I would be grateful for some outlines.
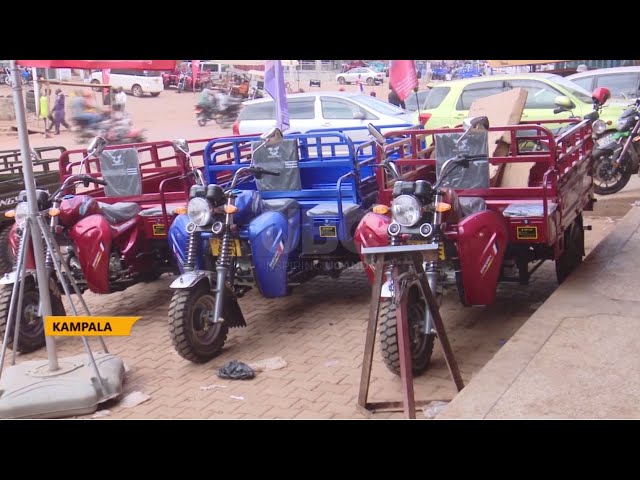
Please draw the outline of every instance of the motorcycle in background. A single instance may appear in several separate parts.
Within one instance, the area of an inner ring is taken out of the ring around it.
[[[640,162],[640,98],[626,109],[619,118],[616,125],[616,131],[607,130],[607,125],[601,120],[596,121],[593,126],[594,134],[597,135],[593,152],[594,162],[594,189],[597,194],[606,195],[616,193],[625,187],[633,173],[637,173]]]
[[[236,120],[241,109],[243,100],[239,98],[228,95],[221,94],[216,96],[216,101],[214,106],[208,108],[201,105],[195,105],[194,110],[198,124],[204,128],[209,120],[215,120],[218,125],[222,128],[230,128]]]

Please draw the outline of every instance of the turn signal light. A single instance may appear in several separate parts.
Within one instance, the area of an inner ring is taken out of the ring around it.
[[[186,214],[187,214],[187,207],[181,206],[182,207],[178,207],[174,208],[173,213],[177,215]]]
[[[389,208],[388,206],[379,204],[380,205],[375,205],[372,210],[373,210],[374,213],[381,214],[385,214],[389,212]]]
[[[238,209],[237,206],[233,205],[225,205],[224,208],[225,213],[230,214],[236,213]]]
[[[8,218],[14,218],[15,216],[15,210],[9,210],[4,213],[4,216]]]
[[[56,208],[50,208],[48,211],[49,216],[54,217],[58,216],[60,213],[60,209]]]
[[[450,210],[452,207],[450,204],[442,202],[440,202],[435,205],[435,211],[438,212],[442,213]]]

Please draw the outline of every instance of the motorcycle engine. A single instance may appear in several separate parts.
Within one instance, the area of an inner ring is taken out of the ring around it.
[[[123,275],[123,271],[122,266],[120,255],[116,252],[112,252],[109,258],[109,276],[110,280],[114,280],[119,279]]]

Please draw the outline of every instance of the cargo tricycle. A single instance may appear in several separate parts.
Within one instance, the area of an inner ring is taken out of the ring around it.
[[[376,178],[372,167],[364,164],[375,157],[374,145],[369,142],[367,149],[356,145],[342,132],[323,132],[283,135],[278,129],[274,129],[260,136],[238,136],[212,140],[205,149],[205,172],[207,185],[191,187],[187,214],[178,216],[169,230],[170,241],[183,274],[170,285],[175,290],[169,312],[169,331],[175,348],[182,357],[196,363],[208,361],[221,352],[230,327],[246,326],[245,320],[237,299],[254,287],[266,298],[284,297],[295,287],[319,275],[335,277],[360,261],[353,239],[353,233],[361,218],[377,198]]]
[[[380,203],[362,219],[355,232],[355,241],[368,267],[369,278],[373,279],[373,256],[393,252],[392,260],[385,262],[378,317],[380,328],[380,349],[387,368],[395,374],[401,373],[396,323],[399,300],[406,302],[413,373],[418,375],[428,369],[436,333],[420,279],[424,279],[438,302],[447,288],[457,289],[461,303],[466,306],[482,306],[494,303],[498,282],[515,282],[525,286],[534,272],[547,260],[554,260],[558,282],[563,282],[581,262],[584,255],[584,227],[582,212],[592,210],[594,199],[592,148],[592,123],[597,117],[597,110],[585,120],[569,119],[557,138],[544,125],[489,126],[486,116],[467,120],[463,128],[431,130],[403,131],[404,138],[378,148],[376,161]],[[506,148],[499,155],[489,156],[488,139],[491,132],[499,132]],[[519,151],[523,138],[544,144],[544,150]],[[395,132],[383,135],[370,125],[371,134],[380,145]],[[500,185],[506,175],[520,180],[521,184]],[[605,96],[593,99],[600,104],[607,100]],[[501,172],[492,178],[490,168]],[[391,160],[387,158],[392,152],[399,158]]]
[[[186,208],[189,189],[203,174],[195,166],[186,141],[165,141],[107,147],[104,139],[97,136],[87,149],[64,151],[58,161],[60,187],[51,192],[36,189],[38,208],[61,249],[60,255],[80,290],[103,294],[121,291],[137,283],[154,280],[162,274],[178,272],[167,241],[167,230],[175,215],[174,208]],[[26,254],[26,274],[24,278],[24,298],[17,351],[26,353],[44,346],[43,322],[39,310],[39,296],[36,281],[34,256],[29,242]],[[24,190],[16,207],[10,214],[15,221],[9,234],[9,244],[15,256],[23,240],[23,229],[28,211]],[[14,284],[19,276],[15,268],[0,279],[0,333],[4,333]],[[52,252],[46,251],[45,266],[49,269],[52,307],[55,315],[65,315],[65,310],[60,298],[62,290],[54,271]],[[209,140],[195,140],[191,144],[204,143]]]

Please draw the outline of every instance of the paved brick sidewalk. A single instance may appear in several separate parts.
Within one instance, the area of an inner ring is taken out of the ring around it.
[[[223,354],[206,364],[192,364],[176,354],[168,337],[167,312],[172,292],[167,288],[172,279],[166,276],[153,283],[137,285],[123,292],[105,296],[84,294],[93,315],[134,315],[144,317],[134,325],[131,336],[107,338],[108,348],[125,361],[129,371],[126,376],[125,393],[138,391],[151,395],[149,400],[133,408],[124,408],[113,402],[101,405],[99,409],[109,409],[112,414],[104,418],[179,418],[183,419],[226,418],[366,418],[355,409],[359,383],[370,289],[363,270],[353,268],[337,280],[319,278],[296,289],[291,296],[279,299],[265,299],[252,291],[240,301],[248,323],[248,328],[231,330]],[[512,286],[501,287],[499,305],[483,309],[459,307],[454,296],[444,305],[443,314],[466,382],[479,370],[555,288],[551,264],[525,292]],[[429,373],[416,380],[416,398],[449,398],[455,393],[442,355],[437,346]],[[251,362],[275,356],[282,356],[289,365],[282,369],[257,373],[256,379],[245,381],[221,380],[214,373],[229,360]],[[376,351],[369,401],[401,400],[399,379],[387,371]],[[64,337],[57,341],[59,357],[75,355],[83,352],[78,338]],[[402,413],[377,413],[373,418],[402,418]],[[44,350],[18,359],[45,358]],[[211,385],[221,386],[208,390],[200,388]]]

